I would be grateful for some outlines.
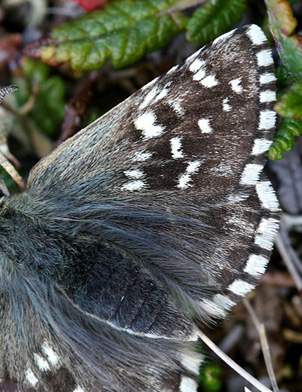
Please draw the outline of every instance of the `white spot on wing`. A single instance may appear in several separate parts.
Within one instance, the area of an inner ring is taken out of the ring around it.
[[[262,91],[260,94],[260,102],[263,103],[267,103],[272,102],[276,100],[276,92],[271,90],[265,90],[267,91]]]
[[[189,162],[186,172],[179,177],[179,182],[177,186],[178,188],[182,189],[186,189],[191,186],[189,183],[191,180],[191,174],[193,174],[197,172],[201,164],[201,162],[199,161],[191,161],[193,162]]]
[[[171,148],[172,157],[175,159],[182,158],[184,157],[183,153],[181,150],[182,145],[181,144],[181,137],[177,136],[178,137],[175,137],[170,140]]]
[[[246,185],[255,185],[259,180],[259,176],[263,168],[263,166],[259,164],[249,164],[245,166],[245,167],[241,177],[241,184]]]
[[[278,211],[279,209],[279,204],[273,188],[270,182],[271,181],[260,181],[256,186],[256,190],[259,198],[264,208],[265,208],[271,211]]]
[[[136,169],[132,169],[134,170],[128,170],[124,171],[124,174],[129,178],[134,179],[138,179],[143,177],[144,176],[144,172],[143,174],[142,170]]]
[[[135,180],[137,181],[132,181],[128,183],[123,185],[121,188],[123,190],[133,191],[137,191],[143,189],[146,185],[144,181],[140,180]]]
[[[37,385],[38,381],[38,379],[30,368],[26,371],[25,375],[26,379],[32,387],[35,387]]]
[[[189,355],[184,353],[182,353],[181,356],[181,363],[183,367],[195,374],[198,375],[199,373],[200,364],[201,364],[203,360],[203,356],[197,353],[190,353]]]
[[[216,80],[215,75],[210,75],[206,77],[202,80],[201,79],[201,84],[206,87],[209,88],[211,88],[217,85],[218,85],[219,82]]]
[[[189,163],[188,167],[186,171],[189,173],[196,173],[198,169],[200,166],[201,162],[199,161],[192,161],[194,162],[189,162]]]
[[[154,87],[145,97],[143,101],[140,105],[140,109],[143,109],[148,106],[151,102],[155,100],[156,96],[157,96],[159,91],[158,92],[158,87]]]
[[[276,112],[268,110],[266,110],[260,112],[259,127],[260,131],[261,130],[269,129],[274,127],[276,122]]]
[[[226,310],[228,310],[232,308],[235,304],[235,302],[233,301],[228,297],[224,295],[220,294],[217,294],[213,297],[213,301],[219,306]]]
[[[50,368],[48,362],[41,356],[35,353],[34,354],[34,359],[38,367],[41,371],[46,371],[50,370]]]
[[[279,222],[277,219],[271,218],[262,218],[262,219],[256,233],[255,240],[255,244],[264,249],[268,250],[272,250],[273,245],[273,241],[279,227]]]
[[[233,108],[227,103],[229,102],[229,98],[227,96],[223,101],[223,110],[227,112],[228,112]]]
[[[244,296],[251,291],[254,287],[253,285],[242,280],[236,279],[233,283],[229,285],[228,290],[239,296]]]
[[[195,73],[201,69],[199,68],[201,68],[205,65],[205,61],[201,60],[197,58],[190,64],[189,69],[191,72]]]
[[[156,118],[155,114],[151,111],[147,111],[138,117],[134,122],[135,127],[139,130],[141,130],[145,139],[149,139],[155,137],[161,136],[164,130],[164,128],[160,125],[155,125]]]
[[[254,155],[258,155],[268,151],[269,148],[272,142],[266,139],[257,138],[259,139],[255,139],[254,142],[252,153]]]
[[[59,358],[58,356],[53,349],[49,346],[47,342],[44,342],[42,346],[42,350],[43,352],[46,356],[49,362],[52,366],[56,366],[59,362]]]
[[[215,75],[210,75],[206,76],[206,72],[205,67],[206,62],[197,58],[190,63],[189,70],[194,73],[193,78],[194,81],[200,81],[202,85],[208,88],[215,87],[218,83],[218,82],[215,77]]]
[[[195,60],[201,53],[204,49],[205,48],[202,48],[198,50],[189,57],[187,58],[185,62],[186,64],[190,64],[194,62]]]
[[[202,67],[201,67],[198,72],[195,73],[193,77],[193,80],[198,81],[202,80],[205,77],[206,73],[205,69]]]
[[[168,103],[173,109],[177,114],[182,115],[183,115],[185,111],[184,112],[183,104],[184,100],[179,98],[178,98],[168,101]]]
[[[208,313],[210,315],[219,318],[224,318],[226,315],[225,311],[214,302],[208,299],[204,299],[198,303],[200,304],[200,305],[202,309]]]
[[[257,56],[258,66],[268,66],[273,64],[273,60],[271,52],[271,50],[267,49],[266,49],[259,52],[258,52],[256,56]]]
[[[168,95],[169,91],[169,89],[167,88],[163,88],[155,99],[154,103],[155,102],[156,102],[164,98]]]
[[[229,82],[231,85],[231,87],[233,91],[239,94],[243,92],[243,87],[240,85],[242,78],[237,78],[235,79],[234,79]]]
[[[266,84],[276,81],[276,78],[274,74],[272,73],[265,73],[260,75],[260,84]]]
[[[198,125],[202,133],[211,133],[212,131],[212,129],[210,125],[210,120],[208,119],[201,119],[198,121]]]
[[[84,389],[79,386],[75,386],[77,387],[72,391],[75,392],[85,392]]]
[[[260,255],[258,255],[252,254],[249,258],[246,265],[243,271],[253,276],[258,277],[264,273],[269,260],[264,257]]]
[[[135,152],[133,159],[133,161],[145,161],[149,159],[150,157],[151,159],[152,153],[148,152]]]
[[[258,26],[254,24],[247,29],[247,34],[255,46],[256,45],[261,45],[267,42],[265,35],[259,26]]]
[[[124,171],[124,174],[130,179],[134,180],[136,181],[131,181],[125,184],[121,187],[122,190],[135,191],[140,190],[145,187],[146,184],[143,178],[145,175],[143,171],[139,169],[131,169],[133,170],[128,170]]]
[[[197,382],[190,378],[185,376],[182,376],[181,379],[180,388],[180,392],[196,392],[198,387],[198,386]]]

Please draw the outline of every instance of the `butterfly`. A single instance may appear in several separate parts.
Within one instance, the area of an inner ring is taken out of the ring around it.
[[[1,199],[0,205],[0,319],[0,377],[12,380],[25,390],[41,392],[121,392],[192,392],[197,390],[197,373],[203,357],[200,353],[198,323],[224,318],[229,310],[256,285],[269,260],[279,221],[279,207],[272,186],[263,172],[267,152],[273,137],[276,115],[272,108],[276,99],[273,59],[264,35],[257,25],[248,25],[227,33],[195,53],[184,62],[153,81],[61,145],[32,169],[25,192]]]

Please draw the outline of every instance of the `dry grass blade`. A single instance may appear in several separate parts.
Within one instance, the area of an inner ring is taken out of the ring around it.
[[[22,178],[19,174],[14,167],[2,153],[0,151],[0,166],[4,168],[7,172],[19,186],[23,191],[25,188],[25,184]]]
[[[263,392],[272,392],[270,389],[265,386],[251,375],[228,356],[217,346],[201,331],[200,332],[199,330],[198,335],[205,344],[221,359],[235,371],[260,391]]]
[[[290,274],[294,280],[296,284],[298,291],[301,292],[302,290],[302,275],[299,269],[301,262],[295,251],[292,247],[290,243],[290,239],[287,230],[281,220],[280,230],[277,236],[275,242],[278,249]]]
[[[278,387],[276,378],[272,363],[270,351],[265,329],[264,324],[260,322],[257,316],[248,300],[245,298],[243,301],[245,306],[247,309],[259,334],[262,351],[268,373],[271,383],[274,392],[279,392],[279,387]]]

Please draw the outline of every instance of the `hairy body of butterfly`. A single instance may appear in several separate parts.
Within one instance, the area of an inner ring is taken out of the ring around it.
[[[262,172],[274,131],[275,113],[271,110],[275,99],[275,81],[272,57],[263,34],[258,26],[252,25],[229,32],[198,51],[181,66],[177,66],[152,82],[69,140],[35,166],[30,175],[25,192],[2,200],[0,207],[0,375],[17,383],[28,390],[43,392],[94,392],[191,392],[197,389],[196,377],[201,358],[197,351],[198,330],[194,320],[208,321],[213,318],[222,318],[237,301],[254,287],[269,260],[273,238],[278,226],[278,204],[270,184]]]

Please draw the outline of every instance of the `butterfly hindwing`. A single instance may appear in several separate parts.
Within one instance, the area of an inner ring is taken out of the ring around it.
[[[27,390],[41,392],[56,392],[60,390],[67,392],[98,391],[102,392],[117,391],[132,392],[133,390],[150,392],[157,391],[177,392],[182,381],[181,374],[192,384],[196,375],[201,356],[194,353],[194,346],[189,343],[183,346],[171,339],[158,339],[161,329],[157,329],[156,339],[142,333],[135,335],[117,328],[98,318],[98,311],[94,316],[82,310],[66,296],[59,286],[52,286],[27,272],[22,281],[16,273],[17,284],[11,283],[10,295],[15,294],[13,288],[19,292],[13,297],[17,303],[13,303],[5,296],[1,302],[5,315],[1,325],[5,331],[1,336],[1,345],[4,355],[1,362],[3,367],[1,373],[3,378],[11,379]],[[172,320],[165,316],[169,322],[168,326],[161,324],[163,334],[169,332],[168,327],[173,331]],[[180,320],[181,316],[174,312],[174,321]],[[184,329],[190,323],[184,319],[182,323]],[[184,333],[179,339],[187,338]]]

